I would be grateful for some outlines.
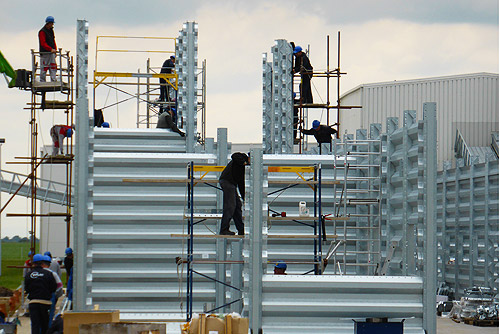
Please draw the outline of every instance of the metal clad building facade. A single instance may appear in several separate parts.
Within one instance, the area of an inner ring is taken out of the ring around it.
[[[384,120],[388,117],[399,117],[400,127],[403,119],[404,110],[416,110],[418,119],[423,118],[421,106],[426,102],[437,102],[438,132],[438,169],[442,170],[443,161],[453,160],[454,156],[453,150],[454,146],[456,129],[460,130],[470,146],[489,146],[492,131],[498,131],[499,96],[498,91],[498,74],[486,73],[474,73],[461,75],[401,81],[367,84],[361,85],[344,94],[341,98],[342,105],[361,105],[363,109],[341,110],[340,118],[341,132],[354,133],[356,129],[361,128],[367,129],[371,123],[382,123],[384,127],[381,131],[386,132]]]

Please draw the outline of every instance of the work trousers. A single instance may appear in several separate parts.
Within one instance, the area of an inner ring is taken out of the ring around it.
[[[223,214],[221,224],[220,232],[227,231],[229,230],[231,218],[232,220],[233,218],[236,228],[240,234],[244,233],[244,225],[242,217],[242,204],[237,192],[236,186],[228,181],[224,180],[220,180],[219,183],[222,189],[223,193]]]
[[[51,52],[45,52],[40,54],[41,64],[40,82],[46,82],[46,74],[47,70],[49,70],[52,83],[56,81],[56,70],[57,68],[56,63],[55,54]]]
[[[48,331],[50,305],[41,304],[35,303],[29,303],[29,310],[31,322],[31,334],[44,334]]]
[[[300,94],[302,101],[302,103],[306,104],[307,103],[313,103],[313,98],[311,88],[311,79],[309,74],[302,74],[301,77]]]

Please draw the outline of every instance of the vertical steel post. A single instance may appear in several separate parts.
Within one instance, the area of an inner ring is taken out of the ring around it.
[[[74,236],[75,260],[73,276],[74,278],[74,294],[73,303],[75,311],[84,311],[90,308],[92,304],[92,297],[87,295],[88,291],[87,286],[87,237],[88,219],[89,215],[87,206],[89,198],[89,190],[88,181],[90,164],[93,158],[90,157],[89,142],[89,132],[90,126],[89,122],[87,90],[88,74],[88,22],[85,20],[77,20],[77,30],[76,99],[76,151],[75,162],[76,166],[75,203],[75,213]]]
[[[263,202],[263,180],[263,160],[261,148],[253,148],[251,151],[251,157],[249,191],[247,195],[249,203],[249,248],[249,312],[250,328],[253,334],[257,334],[262,333],[262,277],[264,272],[262,251],[263,249],[263,221],[264,217]]]
[[[193,255],[194,229],[194,165],[193,161],[190,161],[188,169],[188,209],[190,213],[190,217],[188,221],[188,235],[189,233],[187,256],[187,313],[187,321],[190,321],[192,317],[193,291],[193,271],[192,267]]]
[[[243,265],[238,263],[234,263],[230,265],[231,271],[231,284],[232,286],[240,289],[242,291],[237,291],[231,288],[231,296],[233,300],[241,299],[242,295],[243,286],[242,273]],[[231,259],[234,261],[243,261],[242,252],[243,240],[238,241],[233,241],[231,244]],[[235,312],[241,314],[243,307],[243,303],[244,302],[241,301],[231,304],[230,309],[231,312]],[[221,285],[220,283],[216,285]]]
[[[183,85],[179,85],[178,104],[178,119],[182,121],[180,128],[184,128],[186,133],[186,150],[189,154],[195,152],[195,147],[197,140],[197,76],[195,72],[197,68],[198,41],[198,24],[194,22],[185,22],[176,43],[176,65],[178,65],[179,81]]]
[[[424,329],[430,334],[436,333],[436,288],[437,284],[436,280],[437,272],[436,215],[436,190],[437,168],[437,130],[436,103],[424,103],[423,112],[425,125],[424,126],[424,133],[425,147],[424,151],[426,164],[425,167],[425,187],[426,191],[424,204],[426,209],[425,224],[424,275],[424,297],[423,301],[424,307]]]
[[[217,128],[217,164],[220,166],[225,166],[228,162],[228,158],[229,150],[228,152],[227,128]],[[225,297],[226,287],[222,284],[215,284],[215,299],[216,305],[225,305]],[[227,247],[226,240],[217,237],[216,243],[216,247],[219,260],[226,261]],[[221,263],[219,264],[215,264],[216,272],[216,279],[221,282],[225,281],[226,276],[225,269],[225,264]],[[223,195],[222,191],[217,191],[217,210],[222,212],[223,206]],[[220,231],[220,221],[216,224],[217,232]]]
[[[317,182],[318,180],[318,165],[314,165],[314,181],[313,192],[314,214],[313,212],[314,218],[314,229],[313,233],[316,238],[314,238],[314,254],[313,258],[314,264],[314,271],[315,275],[319,275],[319,267],[317,262],[318,260],[318,243],[321,243],[320,234],[318,231],[318,225],[321,226],[321,223],[318,218],[318,202],[317,198],[318,186]]]
[[[268,61],[267,57],[267,53],[262,53],[262,72],[263,70],[262,78],[263,82],[262,86],[263,92],[263,99],[262,103],[263,113],[263,152],[267,154],[273,153],[273,123],[274,119],[273,114],[273,103],[272,94],[273,90],[272,81],[273,83],[272,76],[273,75],[272,68],[272,64]]]

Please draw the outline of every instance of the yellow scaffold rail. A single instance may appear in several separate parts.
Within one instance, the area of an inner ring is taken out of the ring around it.
[[[165,79],[166,82],[176,90],[178,89],[178,73],[140,73],[118,72],[99,72],[95,71],[94,74],[94,88],[98,87],[101,84],[108,78],[112,77],[113,78],[160,78]],[[168,80],[170,79],[176,79],[174,80]]]

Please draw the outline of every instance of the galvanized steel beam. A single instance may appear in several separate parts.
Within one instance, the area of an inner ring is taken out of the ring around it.
[[[87,89],[88,77],[88,22],[85,20],[77,20],[77,56],[76,73],[77,77],[76,84],[76,141],[75,172],[76,184],[75,201],[76,205],[75,209],[74,232],[75,239],[73,247],[75,254],[75,262],[73,271],[74,293],[73,302],[75,311],[83,311],[87,310],[91,307],[92,301],[88,299],[88,280],[87,255],[87,234],[89,210],[91,210],[88,200],[90,183],[89,176],[89,169],[92,169],[92,160],[89,153],[89,132],[90,126],[89,121]]]

